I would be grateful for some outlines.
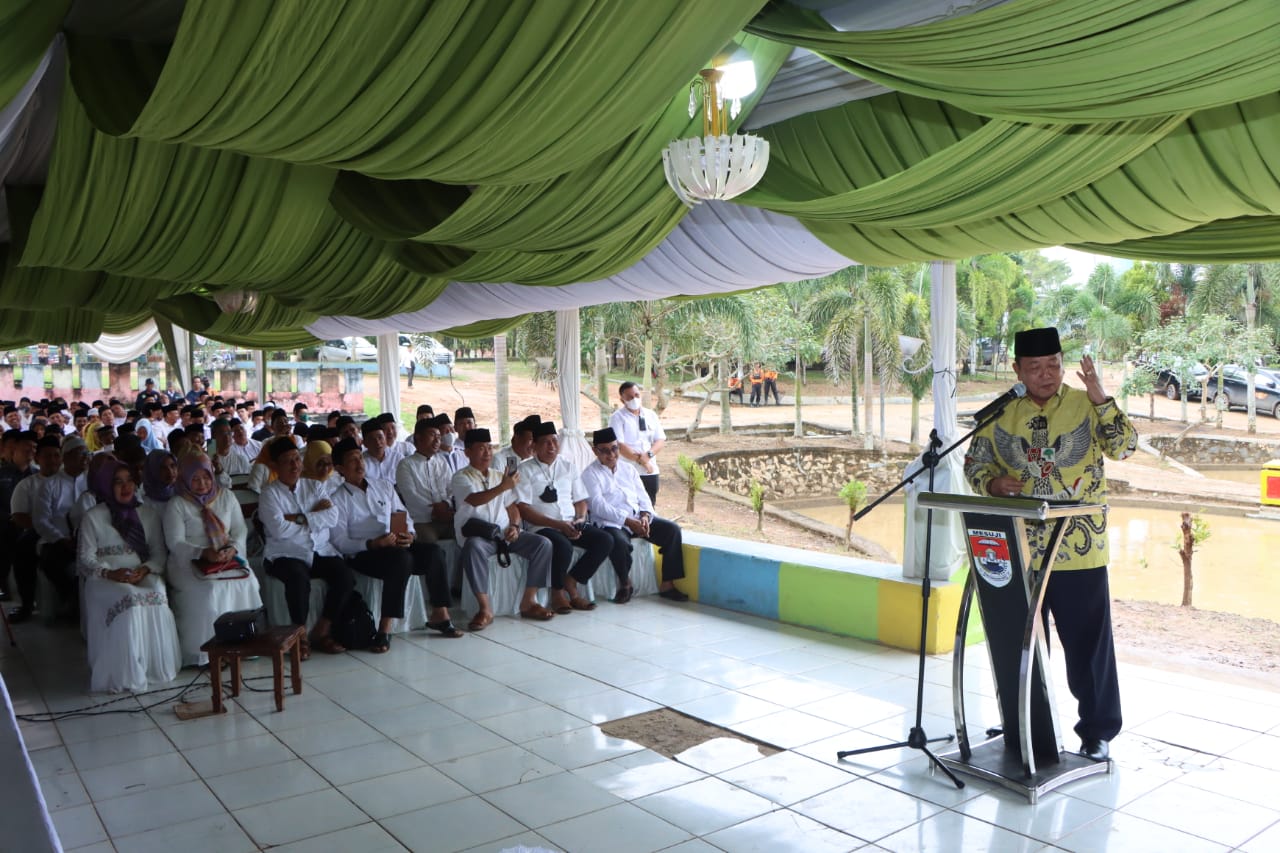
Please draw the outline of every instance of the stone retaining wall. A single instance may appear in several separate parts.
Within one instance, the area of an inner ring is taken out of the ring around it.
[[[869,495],[876,495],[897,483],[906,465],[914,456],[902,453],[885,456],[877,451],[799,445],[783,449],[720,451],[697,457],[711,485],[738,494],[746,494],[753,479],[764,485],[766,501],[803,497],[834,496],[848,480],[855,478],[865,482]]]
[[[1209,466],[1243,466],[1260,465],[1271,460],[1280,458],[1280,441],[1260,439],[1234,439],[1200,436],[1187,436],[1175,442],[1176,436],[1151,436],[1148,441],[1156,449],[1175,460],[1192,467]]]

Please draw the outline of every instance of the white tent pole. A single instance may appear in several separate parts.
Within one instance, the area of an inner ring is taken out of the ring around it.
[[[395,418],[398,436],[404,432],[404,426],[401,422],[401,412],[399,370],[398,333],[391,332],[377,335],[377,355],[379,399],[382,412],[390,412]]]
[[[255,376],[253,387],[257,400],[256,407],[261,409],[267,400],[266,390],[267,386],[266,377],[266,355],[264,350],[253,350],[253,360],[255,367]]]
[[[581,368],[580,316],[577,308],[556,311],[556,357],[558,389],[561,413],[561,451],[582,470],[594,460],[581,428],[580,404]]]
[[[957,432],[955,390],[956,386],[955,367],[957,306],[956,299],[956,266],[954,261],[937,260],[931,263],[930,273],[931,301],[931,333],[934,376],[932,386],[933,406],[933,424],[946,445],[955,438]]]

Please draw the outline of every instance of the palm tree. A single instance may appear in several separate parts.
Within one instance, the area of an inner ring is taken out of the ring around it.
[[[929,340],[930,326],[929,303],[920,295],[911,292],[904,301],[902,315],[902,334],[922,339],[926,342],[913,357],[910,364],[900,364],[900,380],[910,393],[912,398],[910,442],[913,446],[919,446],[920,426],[920,403],[924,396],[931,391],[933,379],[931,348]]]

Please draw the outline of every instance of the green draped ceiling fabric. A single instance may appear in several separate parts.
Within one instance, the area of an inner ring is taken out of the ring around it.
[[[11,102],[38,67],[41,59],[61,24],[71,4],[70,0],[0,0],[0,108]]]
[[[70,42],[77,85],[96,124],[111,133],[234,151],[297,163],[327,165],[381,178],[414,178],[469,184],[524,182],[552,177],[584,163],[631,132],[641,117],[652,115],[746,24],[764,0],[679,0],[540,2],[533,0],[328,0],[230,3],[223,0],[188,0],[173,48],[145,63],[133,58],[142,48],[77,38]],[[120,60],[146,70],[122,81]]]
[[[812,50],[839,67],[898,91],[946,101],[971,112],[1029,122],[1100,122],[1150,117],[1222,106],[1280,90],[1280,4],[1274,0],[1014,0],[992,8],[920,26],[865,32],[835,32],[817,13],[777,1],[747,27],[752,33]]]

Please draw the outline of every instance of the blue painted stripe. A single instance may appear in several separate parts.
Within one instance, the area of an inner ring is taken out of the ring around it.
[[[779,618],[779,578],[780,564],[777,560],[760,558],[741,553],[729,553],[715,549],[702,548],[699,555],[698,582],[698,594],[700,602],[738,611],[750,613],[774,620]]]

